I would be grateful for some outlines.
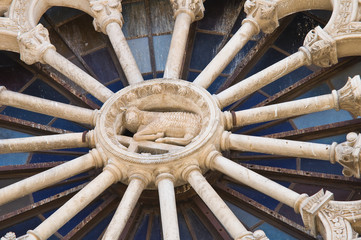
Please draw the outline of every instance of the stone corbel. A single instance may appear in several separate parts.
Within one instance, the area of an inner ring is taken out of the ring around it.
[[[353,132],[351,132],[346,137],[347,141],[337,145],[335,149],[335,156],[334,161],[335,161],[342,165],[344,168],[342,172],[345,176],[349,177],[353,176],[359,178],[360,178],[361,174],[360,173],[360,161],[361,143],[361,139],[360,134],[357,134]]]
[[[303,47],[299,49],[306,54],[309,64],[314,64],[321,67],[329,67],[337,63],[338,61],[336,45],[336,41],[325,31],[319,26],[309,32],[306,36]]]
[[[95,1],[90,1],[90,6],[92,11],[94,15],[94,19],[93,24],[96,31],[102,32],[105,34],[107,34],[106,28],[109,23],[115,22],[119,24],[121,28],[122,26],[124,21],[121,12],[122,14],[122,8],[121,1],[119,0],[93,0]]]
[[[339,90],[338,89],[339,104],[340,108],[348,111],[355,116],[360,116],[361,114],[361,80],[359,75],[357,75],[352,78],[349,78],[345,86]]]
[[[275,1],[269,0],[247,0],[244,5],[244,10],[247,15],[247,18],[243,21],[250,21],[256,25],[261,30],[266,33],[272,33],[279,25],[278,17],[277,12],[277,4]]]
[[[190,15],[192,19],[192,22],[197,21],[203,18],[205,9],[203,3],[204,0],[170,0],[174,13],[174,17],[176,18],[179,13],[184,12]]]
[[[29,31],[18,35],[18,41],[19,45],[20,57],[22,61],[29,65],[33,64],[37,62],[44,63],[43,56],[45,52],[49,49],[55,49],[55,47],[50,43],[49,34],[48,30],[41,24],[39,24]]]
[[[353,227],[357,228],[357,223],[361,217],[361,201],[349,201],[345,202],[337,201],[333,201],[333,193],[321,190],[319,192],[303,201],[300,208],[301,214],[305,227],[309,229],[312,235],[316,237],[318,233],[326,240],[349,240],[357,238],[359,234],[354,231]]]

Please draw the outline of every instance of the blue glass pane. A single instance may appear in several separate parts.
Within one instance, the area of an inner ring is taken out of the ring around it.
[[[76,132],[80,132],[87,131],[88,129],[81,126],[73,122],[67,120],[61,119],[57,119],[57,120],[53,122],[54,123],[50,125],[53,127],[58,128],[70,131]]]
[[[360,75],[361,73],[360,68],[361,70],[361,62],[348,66],[344,67],[343,70],[335,74],[335,75],[330,78],[331,80],[332,85],[337,89],[339,89],[341,88],[346,84],[348,77],[353,77],[356,75]]]
[[[245,45],[236,55],[226,68],[224,69],[223,73],[230,74],[235,70],[238,65],[244,58],[252,48],[255,44],[255,41],[248,41]]]
[[[106,83],[111,81],[117,78],[119,78],[119,76],[113,61],[107,49],[108,48],[103,48],[99,50],[91,53],[83,57],[85,61],[90,67],[96,75],[97,76],[99,81],[105,84]]]
[[[0,139],[7,139],[18,138],[31,137],[32,135],[16,131],[4,128],[1,128],[0,126]]]
[[[53,117],[46,115],[33,112],[16,108],[12,107],[7,107],[0,113],[2,114],[13,117],[29,121],[41,124],[46,125],[53,119]]]
[[[352,117],[347,111],[343,110],[338,111],[334,110],[328,110],[326,111],[318,112],[305,115],[298,117],[292,120],[298,129],[306,128],[316,126],[339,122],[353,119]]]
[[[165,65],[166,63],[170,45],[171,39],[171,35],[162,35],[158,36],[154,36],[153,39],[155,56],[156,66],[156,70],[158,71],[162,71],[165,69]]]
[[[315,172],[320,172],[324,173],[333,174],[342,175],[342,171],[343,167],[339,164],[332,164],[328,161],[311,159],[303,159],[302,157],[301,162],[301,170]]]
[[[153,1],[149,1],[150,5],[151,25],[153,34],[159,34],[173,31],[174,23],[173,11],[170,4],[169,0],[151,0]]]
[[[0,166],[15,165],[19,165],[24,164],[26,163],[29,156],[29,153],[10,153],[8,154],[0,154]]]
[[[294,130],[293,126],[288,122],[284,122],[279,124],[278,124],[267,128],[253,133],[253,135],[258,136],[262,136],[270,134],[282,132],[287,131]]]
[[[299,240],[292,236],[282,231],[267,223],[265,223],[256,228],[256,230],[263,230],[268,238],[270,239],[289,240]]]
[[[323,83],[313,88],[302,95],[296,98],[298,99],[302,99],[312,97],[318,96],[326,94],[330,94],[331,92],[331,90],[326,83]]]
[[[123,33],[124,33],[125,37],[129,38],[130,37],[137,37],[147,35],[148,31],[147,30],[147,18],[146,18],[144,2],[140,1],[141,2],[135,2],[127,4],[122,4],[123,9],[122,14],[123,14],[124,22],[122,29]]]
[[[107,87],[111,90],[111,91],[116,92],[124,88],[124,86],[122,82],[121,81],[117,81],[113,83],[108,85]]]
[[[258,165],[274,167],[277,167],[291,169],[296,169],[297,167],[297,163],[295,158],[288,158],[286,159],[272,159],[262,160],[258,160],[242,161],[242,163],[245,163]]]
[[[160,219],[159,215],[154,215],[152,227],[150,240],[151,239],[152,240],[157,240],[161,239],[161,230]]]
[[[0,236],[4,236],[5,234],[9,232],[13,232],[17,234],[15,235],[18,237],[26,234],[27,231],[36,228],[41,222],[41,220],[37,217],[33,217],[35,218],[32,218],[17,224],[5,229],[0,230]]]
[[[1,71],[0,78],[0,85],[7,86],[5,87],[9,90],[15,91],[19,91],[28,81],[32,79],[33,75],[32,73],[24,68],[7,56],[5,51],[0,51],[0,67]],[[19,56],[14,54],[12,55],[18,58],[19,58]]]
[[[128,40],[128,43],[136,62],[137,63],[139,68],[142,73],[146,73],[151,72],[150,56],[149,49],[148,38],[140,38],[138,39],[134,39]]]
[[[44,82],[38,79],[32,84],[23,91],[24,94],[26,94],[46,99],[64,103],[69,103],[69,100],[53,88]]]
[[[218,47],[223,39],[223,36],[215,35],[211,34],[201,33],[198,32],[196,35],[194,45],[190,66],[190,68],[194,69],[203,70],[207,65],[213,58],[216,55]]]
[[[191,209],[188,209],[187,212],[189,219],[190,225],[191,225],[194,232],[197,237],[197,240],[206,240],[213,239],[212,235],[210,233],[207,229],[203,224],[202,222]]]
[[[105,230],[108,226],[114,214],[114,212],[113,212],[110,214],[93,228],[89,233],[82,238],[83,240],[98,239],[100,236]]]
[[[257,92],[255,92],[255,93],[249,96],[250,97],[246,99],[236,110],[242,110],[249,109],[253,107],[259,103],[266,99],[266,96]]]
[[[147,233],[148,224],[149,220],[149,215],[145,215],[141,223],[138,228],[136,233],[134,237],[134,239],[138,239],[140,240],[142,239],[146,239]]]
[[[220,76],[215,79],[215,80],[210,86],[207,90],[212,94],[215,94],[221,85],[225,82],[227,78],[225,77]]]
[[[224,202],[227,204],[227,205],[237,217],[247,228],[249,228],[253,226],[259,222],[260,220],[260,219],[243,210],[235,205],[227,201]]]
[[[64,7],[51,7],[46,13],[46,14],[51,20],[54,24],[58,25],[62,24],[66,21],[70,21],[68,20],[71,19],[83,14],[84,14],[82,11],[75,9]]]
[[[178,220],[180,236],[180,239],[184,240],[189,239],[191,239],[191,235],[189,231],[188,227],[184,218],[183,214],[179,213],[178,214]]]
[[[39,154],[38,153],[34,153],[31,158],[30,163],[34,163],[51,162],[56,162],[61,161],[59,162],[65,161],[69,161],[74,159],[78,156],[72,156],[57,154],[47,154],[43,153]]]
[[[333,142],[342,143],[340,142],[345,142],[346,140],[346,135],[348,134],[340,134],[342,135],[333,136],[324,138],[316,139],[309,140],[309,142],[325,144],[332,144]]]

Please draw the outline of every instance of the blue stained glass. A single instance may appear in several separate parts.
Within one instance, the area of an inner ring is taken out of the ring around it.
[[[38,79],[23,91],[24,94],[26,94],[46,99],[64,103],[69,103],[69,100],[53,88],[44,82]]]
[[[197,240],[206,240],[213,239],[212,235],[211,234],[208,230],[203,224],[202,222],[191,209],[188,209],[187,212],[189,219],[190,224],[197,238]]]
[[[288,240],[299,240],[292,236],[282,231],[271,225],[267,223],[263,223],[263,224],[256,228],[256,230],[263,230],[268,238],[271,239]]]
[[[352,117],[347,111],[343,110],[338,111],[334,110],[326,110],[328,111],[317,112],[301,116],[294,119],[293,120],[294,123],[298,129],[306,128],[316,126],[339,122],[353,119]]]
[[[266,99],[266,96],[257,92],[256,92],[251,95],[237,108],[236,107],[237,112],[239,110],[244,110],[249,109],[253,107],[259,103]]]
[[[285,159],[281,158],[282,159],[272,159],[258,160],[242,161],[242,163],[245,163],[258,165],[274,167],[277,167],[291,169],[296,169],[297,167],[296,159],[294,158],[289,158]]]
[[[313,88],[302,95],[296,98],[298,99],[302,99],[312,97],[318,96],[326,94],[330,94],[331,92],[331,90],[326,83],[323,83]]]
[[[159,215],[154,215],[152,227],[150,240],[151,239],[152,240],[157,240],[162,239],[161,234],[160,218]]]
[[[46,125],[53,119],[53,117],[46,115],[33,112],[17,108],[11,107],[7,107],[0,113],[8,116],[17,118],[33,122],[41,124]]]
[[[171,35],[161,35],[159,36],[154,36],[153,39],[154,48],[156,65],[156,71],[164,71],[168,55],[170,45],[171,41]]]
[[[189,239],[191,239],[191,235],[190,233],[187,225],[183,215],[182,213],[178,213],[178,220],[180,236],[180,239],[184,240]]]
[[[83,127],[73,122],[67,120],[61,119],[57,119],[57,120],[53,122],[54,123],[50,125],[53,127],[58,128],[70,131],[77,132],[81,132],[89,130],[89,129]]]
[[[341,88],[346,84],[348,77],[353,77],[356,75],[360,75],[361,73],[360,68],[361,70],[361,62],[358,63],[344,67],[341,71],[337,73],[330,78],[332,84],[336,89],[340,89]]]
[[[41,222],[41,220],[37,217],[33,217],[35,218],[32,218],[17,224],[14,224],[13,226],[0,230],[0,236],[4,236],[5,234],[9,232],[13,232],[16,233],[16,236],[20,236],[25,235],[28,230],[31,229],[35,229]]]
[[[260,219],[243,210],[237,206],[227,201],[224,202],[227,204],[227,205],[237,217],[247,228],[249,228],[253,226],[259,222],[260,220]]]
[[[100,236],[105,230],[108,226],[114,214],[114,212],[113,212],[110,214],[93,228],[89,233],[82,238],[83,240],[98,239]]]
[[[253,133],[253,135],[257,136],[261,136],[270,134],[282,132],[287,131],[294,130],[293,126],[288,122],[284,122],[279,124],[278,124],[267,128]]]
[[[120,90],[124,88],[124,86],[122,82],[121,81],[117,81],[113,83],[108,85],[107,87],[112,91],[114,92],[118,92]]]
[[[303,159],[302,157],[301,162],[301,170],[315,172],[319,172],[331,174],[342,175],[342,173],[343,167],[339,164],[332,164],[328,161],[319,160],[315,159]]]
[[[223,71],[223,73],[230,74],[235,70],[238,65],[244,58],[252,48],[255,44],[255,41],[248,41],[245,45],[236,55],[233,59]]]
[[[220,86],[226,81],[226,77],[224,77],[220,76],[215,79],[215,80],[210,86],[207,90],[212,94],[215,94]]]
[[[81,11],[76,9],[64,7],[58,7],[54,6],[56,7],[51,7],[46,13],[46,14],[52,21],[55,25],[61,24],[65,21],[69,21],[69,19],[74,18],[83,14],[85,14]]]
[[[147,18],[145,12],[145,8],[144,1],[138,1],[140,2],[135,2],[124,4],[122,4],[123,10],[122,12],[124,20],[124,24],[122,28],[123,34],[124,32],[125,37],[129,38],[130,37],[137,37],[147,35],[148,31],[147,30]]]
[[[140,38],[138,39],[132,39],[127,41],[130,48],[137,64],[139,68],[142,73],[147,73],[152,71],[150,61],[150,54],[149,49],[148,38]]]
[[[34,153],[31,158],[30,163],[37,163],[48,162],[69,161],[74,159],[78,157],[76,156],[71,156],[59,154],[47,154],[43,153],[39,154],[38,153]]]
[[[149,215],[147,215],[149,214],[145,215],[140,225],[137,230],[136,235],[135,233],[134,239],[146,239],[147,233],[148,224],[149,220]]]

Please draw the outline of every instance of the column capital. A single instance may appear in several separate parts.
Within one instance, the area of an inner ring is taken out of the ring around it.
[[[271,0],[247,0],[244,5],[244,10],[247,15],[247,17],[244,21],[244,22],[249,21],[253,23],[257,28],[262,30],[265,33],[271,33],[279,26],[277,10],[277,4],[275,1]]]
[[[315,237],[319,232],[325,240],[336,240],[340,239],[345,240],[349,240],[357,238],[358,234],[353,230],[352,225],[357,226],[361,215],[361,201],[333,201],[333,196],[332,192],[320,190],[319,192],[305,200],[301,207],[301,214],[306,228],[310,229],[311,232]]]
[[[5,236],[0,239],[2,240],[16,240],[16,234],[13,232],[8,232]]]
[[[304,52],[307,56],[308,64],[314,64],[321,67],[330,67],[338,62],[336,45],[336,41],[325,31],[321,27],[317,26],[317,27],[309,32],[306,36],[304,42],[303,47],[300,48],[300,51]]]
[[[335,149],[335,161],[342,165],[344,168],[342,172],[346,177],[350,177],[353,176],[359,178],[360,178],[361,175],[360,170],[360,163],[361,143],[361,139],[360,134],[359,134],[352,132],[346,135],[346,137],[347,141],[342,143],[338,144]]]
[[[122,8],[121,1],[119,0],[91,0],[90,3],[91,10],[94,15],[93,25],[96,31],[102,32],[105,34],[107,34],[106,28],[109,23],[115,22],[119,24],[121,28],[124,22],[122,14]]]
[[[339,102],[340,108],[348,111],[355,116],[360,116],[361,114],[361,82],[360,77],[361,76],[357,75],[352,78],[349,77],[347,82],[345,86],[344,87],[337,91],[339,98]]]
[[[176,18],[179,13],[184,12],[190,15],[192,19],[192,22],[197,21],[203,18],[204,14],[204,6],[203,4],[204,0],[170,0],[174,13],[174,17]]]
[[[49,49],[55,49],[55,47],[50,43],[49,34],[48,30],[41,24],[39,24],[33,28],[29,31],[24,33],[20,33],[17,38],[19,45],[20,57],[22,61],[29,65],[39,62],[44,64],[43,56],[45,52]]]
[[[245,235],[238,238],[235,240],[269,240],[269,239],[266,235],[262,230],[256,230],[254,233],[250,232]]]

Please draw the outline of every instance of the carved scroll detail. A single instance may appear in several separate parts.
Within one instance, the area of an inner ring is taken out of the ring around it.
[[[262,230],[258,230],[253,233],[254,234],[250,233],[249,235],[244,236],[240,238],[237,238],[237,240],[269,240],[269,239],[266,235]]]
[[[256,22],[262,30],[263,32],[268,33],[272,33],[279,25],[277,11],[277,4],[275,1],[267,0],[247,0],[244,5],[244,11],[245,11],[247,15],[247,19],[251,19]]]
[[[189,14],[192,18],[192,21],[197,21],[203,18],[204,14],[204,8],[203,1],[205,0],[170,0],[174,13],[174,17],[176,17],[180,12],[184,12]]]
[[[358,237],[358,234],[352,229],[351,222],[356,222],[356,218],[359,219],[361,212],[360,207],[361,201],[351,201],[347,202],[333,201],[333,196],[332,192],[320,190],[319,192],[305,200],[301,206],[301,214],[305,225],[315,237],[319,232],[325,240],[350,240]]]
[[[336,45],[336,41],[330,36],[319,26],[312,30],[307,34],[304,42],[304,46],[300,48],[301,51],[305,51],[309,58],[309,62],[321,67],[330,67],[338,62],[337,56]]]
[[[41,24],[39,24],[29,31],[19,35],[18,38],[19,45],[20,55],[21,60],[30,65],[38,62],[45,63],[43,60],[43,56],[44,52],[50,48],[55,49],[55,48],[50,42],[48,30]]]
[[[5,236],[0,239],[2,240],[16,240],[16,236],[14,232],[8,232]]]
[[[358,75],[352,78],[349,78],[345,86],[339,90],[338,89],[339,102],[340,108],[341,108],[348,111],[355,116],[360,116],[361,114],[361,83],[360,76]]]
[[[358,178],[360,178],[360,161],[361,143],[361,139],[360,134],[357,134],[353,132],[347,135],[347,141],[343,143],[337,145],[335,151],[335,160],[344,167],[344,168],[342,172],[345,176],[349,177],[354,176]]]
[[[106,35],[106,26],[110,23],[115,22],[122,26],[124,21],[121,12],[122,12],[122,8],[121,1],[119,0],[92,0],[94,1],[90,1],[90,3],[91,9],[95,17],[94,18],[93,24],[96,31],[102,32]]]

